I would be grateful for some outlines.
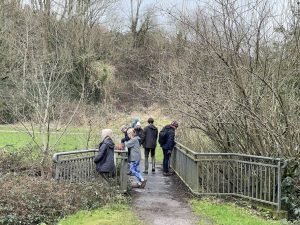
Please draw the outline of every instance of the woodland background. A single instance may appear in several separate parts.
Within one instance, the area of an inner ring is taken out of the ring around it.
[[[299,111],[300,107],[300,2],[289,0],[282,9],[278,4],[282,1],[260,0],[247,1],[229,0],[214,0],[204,4],[193,0],[194,7],[189,10],[176,7],[162,8],[158,3],[142,8],[146,1],[140,0],[129,0],[128,17],[125,22],[119,17],[117,6],[121,3],[117,0],[63,0],[59,1],[43,0],[1,0],[0,5],[0,120],[1,124],[21,124],[35,144],[40,154],[39,163],[43,175],[57,144],[70,126],[90,126],[106,122],[112,115],[137,110],[146,111],[153,106],[164,109],[164,113],[179,120],[181,128],[179,139],[191,148],[201,151],[235,152],[284,158],[289,161],[284,176],[284,201],[293,218],[300,218],[300,115]],[[62,133],[55,143],[50,141],[53,129]],[[162,14],[166,23],[161,25]],[[36,128],[41,135],[36,136]]]

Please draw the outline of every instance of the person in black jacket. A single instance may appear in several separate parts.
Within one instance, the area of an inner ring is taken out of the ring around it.
[[[165,126],[163,129],[166,129],[166,135],[165,139],[166,139],[165,143],[161,144],[161,149],[162,147],[164,157],[163,158],[163,175],[166,176],[172,175],[173,174],[169,173],[169,162],[172,151],[175,145],[175,131],[178,127],[178,125],[177,121],[173,121],[170,125]]]
[[[148,174],[148,162],[149,154],[151,151],[152,168],[152,172],[155,172],[155,150],[157,142],[158,132],[158,130],[155,125],[154,127],[154,122],[153,118],[149,118],[148,121],[148,125],[144,128],[143,133],[142,140],[142,144],[145,150],[144,152],[145,156],[145,168],[143,173]]]
[[[121,143],[124,144],[126,144],[124,143],[130,140],[130,139],[127,133],[128,129],[129,129],[127,125],[122,125],[120,129],[123,134],[124,132],[124,138],[121,139]],[[128,149],[128,160],[130,156],[130,149]]]
[[[112,137],[112,130],[110,129],[103,129],[102,132],[102,141],[99,145],[99,151],[96,155],[94,159],[94,161],[96,164],[96,169],[99,174],[100,174],[107,182],[109,177],[113,176],[115,172],[114,153],[114,143],[111,137]]]
[[[127,125],[122,125],[120,129],[121,132],[124,133],[124,138],[121,139],[121,143],[125,143],[125,142],[130,140],[130,138],[129,138],[127,133],[128,127]]]
[[[137,136],[141,139],[139,139],[140,145],[142,143],[143,137],[143,130],[141,126],[141,123],[139,122],[137,122],[134,128],[136,135]]]

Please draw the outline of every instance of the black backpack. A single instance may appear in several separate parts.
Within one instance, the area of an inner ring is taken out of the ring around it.
[[[163,129],[159,132],[159,136],[158,141],[160,145],[164,145],[167,141],[167,130],[164,126]]]

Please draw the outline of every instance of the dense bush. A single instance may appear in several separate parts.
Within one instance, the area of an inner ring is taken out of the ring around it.
[[[291,220],[300,220],[300,161],[294,160],[289,163],[284,175],[284,178],[282,184],[282,198],[283,208],[287,210],[288,210],[289,216]]]
[[[10,176],[18,174],[19,175],[37,176],[41,176],[40,156],[35,147],[29,144],[24,146],[16,151],[6,151],[0,148],[0,180]],[[52,177],[52,165],[49,160],[44,168],[43,167],[45,177]]]
[[[31,225],[42,223],[51,224],[55,224],[59,219],[80,209],[91,209],[100,207],[110,202],[122,202],[126,200],[125,198],[113,189],[107,188],[100,183],[86,183],[80,184],[57,182],[53,180],[45,180],[39,177],[19,176],[12,176],[1,179],[0,182],[0,224],[33,224]]]
[[[7,106],[5,102],[1,101],[0,102],[0,124],[5,123],[10,123],[14,122],[14,119],[13,114],[12,116],[7,108]]]

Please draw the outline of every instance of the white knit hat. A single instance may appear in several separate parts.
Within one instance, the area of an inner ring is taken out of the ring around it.
[[[106,137],[110,137],[111,139],[112,135],[112,130],[110,129],[103,129],[102,132],[102,139],[103,141]]]

